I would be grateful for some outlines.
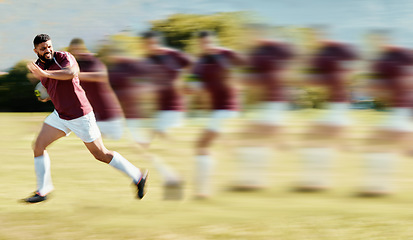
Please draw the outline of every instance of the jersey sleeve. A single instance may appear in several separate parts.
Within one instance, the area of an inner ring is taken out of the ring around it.
[[[359,58],[355,50],[352,46],[342,46],[341,49],[341,54],[344,61],[353,61]]]
[[[78,64],[77,63],[75,57],[71,54],[67,52],[59,52],[59,53],[56,57],[57,64],[63,69],[64,68],[69,68],[74,66]]]
[[[234,51],[227,50],[222,53],[229,59],[229,60],[232,65],[238,66],[245,65],[246,63],[246,61],[242,58],[240,54]]]
[[[185,54],[179,51],[176,51],[174,54],[175,58],[179,64],[181,68],[183,68],[187,67],[191,64],[191,60],[190,60],[189,56],[188,56]]]

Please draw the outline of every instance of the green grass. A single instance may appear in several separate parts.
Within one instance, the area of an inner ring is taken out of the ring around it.
[[[162,239],[278,239],[282,240],[327,239],[375,239],[379,240],[398,239],[402,240],[413,239],[413,197],[412,176],[413,164],[409,158],[404,158],[400,161],[397,179],[398,193],[391,197],[380,199],[360,199],[352,197],[361,174],[361,158],[355,153],[343,152],[337,160],[334,190],[320,194],[299,194],[288,191],[296,178],[299,166],[296,154],[292,151],[279,152],[274,158],[271,170],[270,187],[264,191],[252,193],[235,193],[224,190],[229,186],[236,165],[223,140],[215,149],[218,165],[215,181],[215,195],[211,200],[197,201],[192,199],[193,159],[193,141],[199,133],[201,123],[193,123],[175,134],[180,141],[171,144],[159,143],[154,146],[155,152],[160,154],[186,178],[185,200],[181,201],[164,201],[161,179],[151,165],[140,158],[128,140],[116,141],[104,141],[108,148],[118,151],[136,165],[151,170],[149,192],[141,202],[134,198],[133,190],[127,178],[107,165],[97,162],[87,151],[80,140],[73,134],[53,144],[49,149],[52,162],[52,175],[56,189],[50,201],[35,205],[27,205],[16,202],[36,189],[31,144],[46,115],[41,113],[1,113],[0,118],[0,148],[2,154],[0,172],[0,239]],[[359,111],[354,113],[357,124],[351,133],[356,139],[366,135],[368,128],[362,127],[378,120],[381,113]],[[299,120],[314,116],[312,111],[292,112],[294,117],[287,127],[293,137],[302,131],[306,124]],[[242,125],[241,120],[233,123],[233,130]]]

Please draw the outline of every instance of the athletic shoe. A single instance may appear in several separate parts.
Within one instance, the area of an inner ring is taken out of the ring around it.
[[[137,188],[137,197],[140,199],[142,199],[146,193],[145,188],[145,186],[149,171],[147,169],[142,176],[138,184],[136,184]]]
[[[22,200],[23,202],[28,203],[36,203],[41,202],[47,200],[47,195],[43,196],[42,196],[37,192],[35,192],[33,196],[23,199]]]

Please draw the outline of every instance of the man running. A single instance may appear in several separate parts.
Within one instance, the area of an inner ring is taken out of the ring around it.
[[[218,46],[214,43],[215,39],[214,33],[207,31],[200,31],[197,36],[201,52],[198,61],[194,64],[193,75],[199,80],[202,85],[204,90],[208,93],[211,103],[212,113],[210,117],[210,121],[197,141],[196,146],[196,197],[201,198],[206,198],[210,196],[210,180],[213,169],[214,162],[210,152],[210,148],[214,140],[216,140],[222,130],[225,120],[238,116],[239,104],[236,89],[230,81],[231,69],[235,66],[243,64],[244,60],[235,51]]]
[[[74,57],[70,53],[57,51],[53,50],[51,38],[46,34],[39,34],[33,39],[34,51],[38,57],[38,61],[29,63],[28,68],[42,83],[46,88],[55,107],[55,111],[46,118],[34,145],[34,161],[37,180],[37,189],[34,195],[23,200],[28,203],[35,203],[47,200],[47,196],[54,188],[52,183],[50,167],[50,159],[46,150],[49,145],[60,138],[66,136],[72,131],[80,138],[91,153],[97,160],[107,163],[113,167],[123,172],[131,178],[137,187],[137,195],[141,200],[145,193],[144,189],[148,172],[143,173],[117,152],[110,151],[104,146],[99,129],[96,123],[93,111],[84,91],[80,85],[78,75],[79,71],[79,67]]]

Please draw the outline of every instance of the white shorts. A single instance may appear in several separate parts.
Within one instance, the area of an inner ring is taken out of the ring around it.
[[[329,102],[328,105],[326,112],[323,117],[322,117],[315,122],[318,124],[328,125],[335,126],[347,126],[351,124],[351,120],[349,114],[350,105],[346,102]]]
[[[71,120],[65,120],[60,118],[56,110],[55,110],[45,119],[44,123],[49,125],[66,133],[68,136],[72,130],[83,142],[88,143],[92,142],[99,138],[101,134],[97,124],[95,118],[93,111],[81,117]]]
[[[163,111],[159,111],[156,118],[155,125],[155,130],[159,131],[160,132],[165,132],[169,129],[171,128],[180,127],[183,125],[184,115],[185,113],[182,111],[169,110],[165,110]]]
[[[142,120],[137,118],[127,118],[126,121],[126,125],[132,138],[135,142],[142,143],[147,143],[149,142],[149,138],[147,133],[146,135],[145,133],[146,132],[142,131]]]
[[[259,105],[257,115],[254,119],[254,122],[261,124],[270,125],[275,125],[273,126],[282,125],[285,121],[285,117],[286,113],[285,113],[288,108],[289,104],[288,102],[264,102]]]
[[[96,122],[103,136],[114,140],[120,140],[123,134],[123,119],[121,118],[117,118],[115,119],[104,121],[98,121]]]
[[[412,110],[409,108],[392,108],[390,112],[385,121],[378,126],[379,128],[384,129],[397,131],[406,132],[411,132],[413,131],[413,127],[411,122],[411,118]]]
[[[239,114],[239,112],[238,111],[230,110],[214,110],[211,115],[209,123],[207,124],[207,128],[205,129],[216,132],[221,132],[223,127],[223,122],[224,124],[225,120],[237,117]]]

